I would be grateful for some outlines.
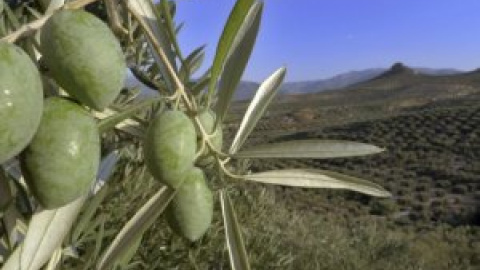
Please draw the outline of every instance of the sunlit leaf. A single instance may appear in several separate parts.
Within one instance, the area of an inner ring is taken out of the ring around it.
[[[253,130],[258,121],[262,116],[265,110],[268,106],[275,95],[279,87],[283,81],[286,73],[286,68],[282,67],[276,71],[271,75],[261,84],[254,97],[249,105],[229,150],[229,154],[235,154],[240,148]]]
[[[358,192],[377,197],[389,197],[392,195],[382,187],[369,181],[335,172],[325,170],[309,169],[287,169],[283,170],[275,170],[245,175],[243,179],[269,184],[309,188],[345,189]]]
[[[250,9],[254,2],[254,0],[238,0],[235,5],[230,14],[219,41],[217,45],[216,52],[212,68],[211,77],[212,78],[209,85],[209,96],[213,95],[215,91],[217,84],[219,78],[222,72],[226,57],[231,49],[233,43],[242,24]]]
[[[62,256],[62,250],[61,248],[57,248],[53,254],[45,268],[45,270],[56,270],[61,260]]]
[[[236,216],[234,208],[230,199],[227,193],[223,189],[220,192],[220,199],[225,231],[230,261],[231,269],[234,270],[246,270],[250,269],[248,257],[245,247],[243,239],[241,233],[241,229]]]
[[[87,197],[83,196],[76,200],[62,207],[50,210],[38,210],[32,217],[23,243],[15,249],[14,254],[9,258],[1,270],[8,270],[29,269],[27,270],[39,269],[49,260],[54,253],[61,245],[64,238],[70,229],[80,210]]]
[[[106,269],[111,266],[126,253],[128,253],[128,249],[134,244],[153,223],[164,210],[175,194],[175,190],[165,187],[163,187],[147,201],[125,225],[117,235],[106,251],[105,251],[97,265],[97,270]]]
[[[332,140],[297,140],[293,141],[256,145],[250,148],[241,151],[234,155],[234,157],[247,158],[316,158],[318,159],[329,158],[360,156],[374,154],[382,152],[384,149],[378,147],[373,145],[362,143],[348,141]]]
[[[239,30],[237,35],[227,56],[218,87],[218,99],[215,107],[216,115],[218,116],[216,124],[221,123],[227,111],[247,64],[254,46],[260,25],[263,7],[263,2],[257,3],[252,6]]]

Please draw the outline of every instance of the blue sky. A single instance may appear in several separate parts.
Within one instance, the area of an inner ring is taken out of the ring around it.
[[[264,79],[277,68],[284,65],[288,68],[287,81],[309,80],[326,78],[347,71],[376,67],[389,67],[395,62],[400,61],[410,66],[441,68],[456,68],[462,70],[470,70],[480,67],[480,0],[264,0],[264,10],[260,32],[250,61],[244,76],[246,80],[260,81]],[[207,44],[205,64],[211,64],[217,42],[229,13],[235,2],[234,0],[178,0],[176,21],[185,23],[179,37],[181,45],[185,54],[202,44]]]

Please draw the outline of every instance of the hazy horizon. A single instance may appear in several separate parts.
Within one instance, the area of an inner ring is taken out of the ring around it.
[[[323,1],[301,0],[264,0],[265,5],[261,28],[253,54],[243,78],[247,81],[261,81],[277,68],[284,65],[288,68],[287,81],[291,82],[324,79],[346,72],[371,68],[387,68],[397,61],[411,67],[450,68],[467,71],[480,67],[480,36],[477,32],[480,28],[480,18],[477,13],[480,8],[480,1],[472,0],[456,1],[450,0],[421,2],[412,0],[398,1],[379,1],[327,0]],[[205,66],[212,62],[214,52],[224,24],[235,0],[202,1],[198,0],[177,1],[177,23],[184,22],[185,24],[179,36],[179,41],[185,55],[200,45],[207,44]]]

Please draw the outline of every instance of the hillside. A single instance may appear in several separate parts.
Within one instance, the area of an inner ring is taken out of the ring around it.
[[[331,170],[371,180],[383,186],[394,195],[391,199],[376,199],[350,192],[342,191],[303,189],[284,187],[266,187],[273,195],[276,207],[281,205],[291,212],[305,219],[313,216],[328,224],[332,219],[337,221],[335,229],[328,230],[327,234],[333,234],[344,227],[353,228],[354,232],[346,238],[353,239],[363,232],[357,224],[373,224],[369,235],[359,240],[362,244],[358,246],[343,239],[350,248],[354,246],[361,252],[365,246],[374,243],[382,247],[378,254],[368,251],[375,262],[406,256],[399,264],[367,269],[405,269],[405,263],[429,262],[425,266],[410,269],[480,269],[480,214],[478,210],[480,205],[480,106],[479,75],[477,71],[459,75],[435,76],[419,74],[404,66],[398,65],[371,80],[334,93],[326,93],[280,98],[260,122],[249,139],[246,147],[253,147],[259,143],[305,139],[343,139],[369,143],[384,147],[386,151],[377,155],[362,157],[330,159],[264,159],[253,162],[253,171],[292,168],[314,168]],[[247,103],[236,103],[228,130],[233,134],[238,126],[238,121]],[[301,223],[294,228],[302,227],[306,235],[315,235],[316,229]],[[383,234],[387,231],[405,242],[393,242]],[[322,245],[313,244],[307,250],[317,250]],[[426,102],[405,102],[405,100],[422,100],[426,94]],[[298,241],[310,243],[308,237]],[[323,98],[328,95],[336,97],[329,100]],[[345,267],[341,269],[361,269],[365,268]],[[308,252],[300,248],[294,252]],[[275,220],[273,213],[268,219]],[[377,236],[385,240],[374,240]],[[339,269],[337,265],[329,269]],[[306,261],[312,258],[306,255]]]
[[[389,69],[383,68],[371,68],[367,69],[345,72],[329,78],[309,81],[291,82],[287,82],[282,85],[279,91],[279,94],[284,95],[293,95],[317,93],[330,90],[336,90],[344,88],[363,82],[368,81],[389,71]],[[249,99],[253,96],[259,85],[258,83],[244,81],[240,83],[235,96],[236,100],[242,100]],[[411,70],[418,74],[422,74],[432,76],[440,76],[460,74],[463,73],[457,70],[445,68],[446,69],[439,69],[419,67],[415,67]]]

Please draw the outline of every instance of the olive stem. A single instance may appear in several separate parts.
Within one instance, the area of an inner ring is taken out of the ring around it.
[[[225,167],[225,165],[229,160],[230,159],[221,160],[221,159],[217,157],[217,163],[218,163],[220,167],[226,175],[233,179],[242,180],[244,180],[244,177],[242,175],[238,175],[233,173]]]
[[[18,39],[30,35],[34,33],[44,25],[47,20],[51,17],[56,10],[53,11],[53,12],[46,14],[42,17],[25,25],[24,25],[17,30],[6,36],[0,39],[0,41],[11,43],[15,42]],[[84,6],[99,0],[77,0],[66,4],[61,8],[68,9],[78,9]]]

